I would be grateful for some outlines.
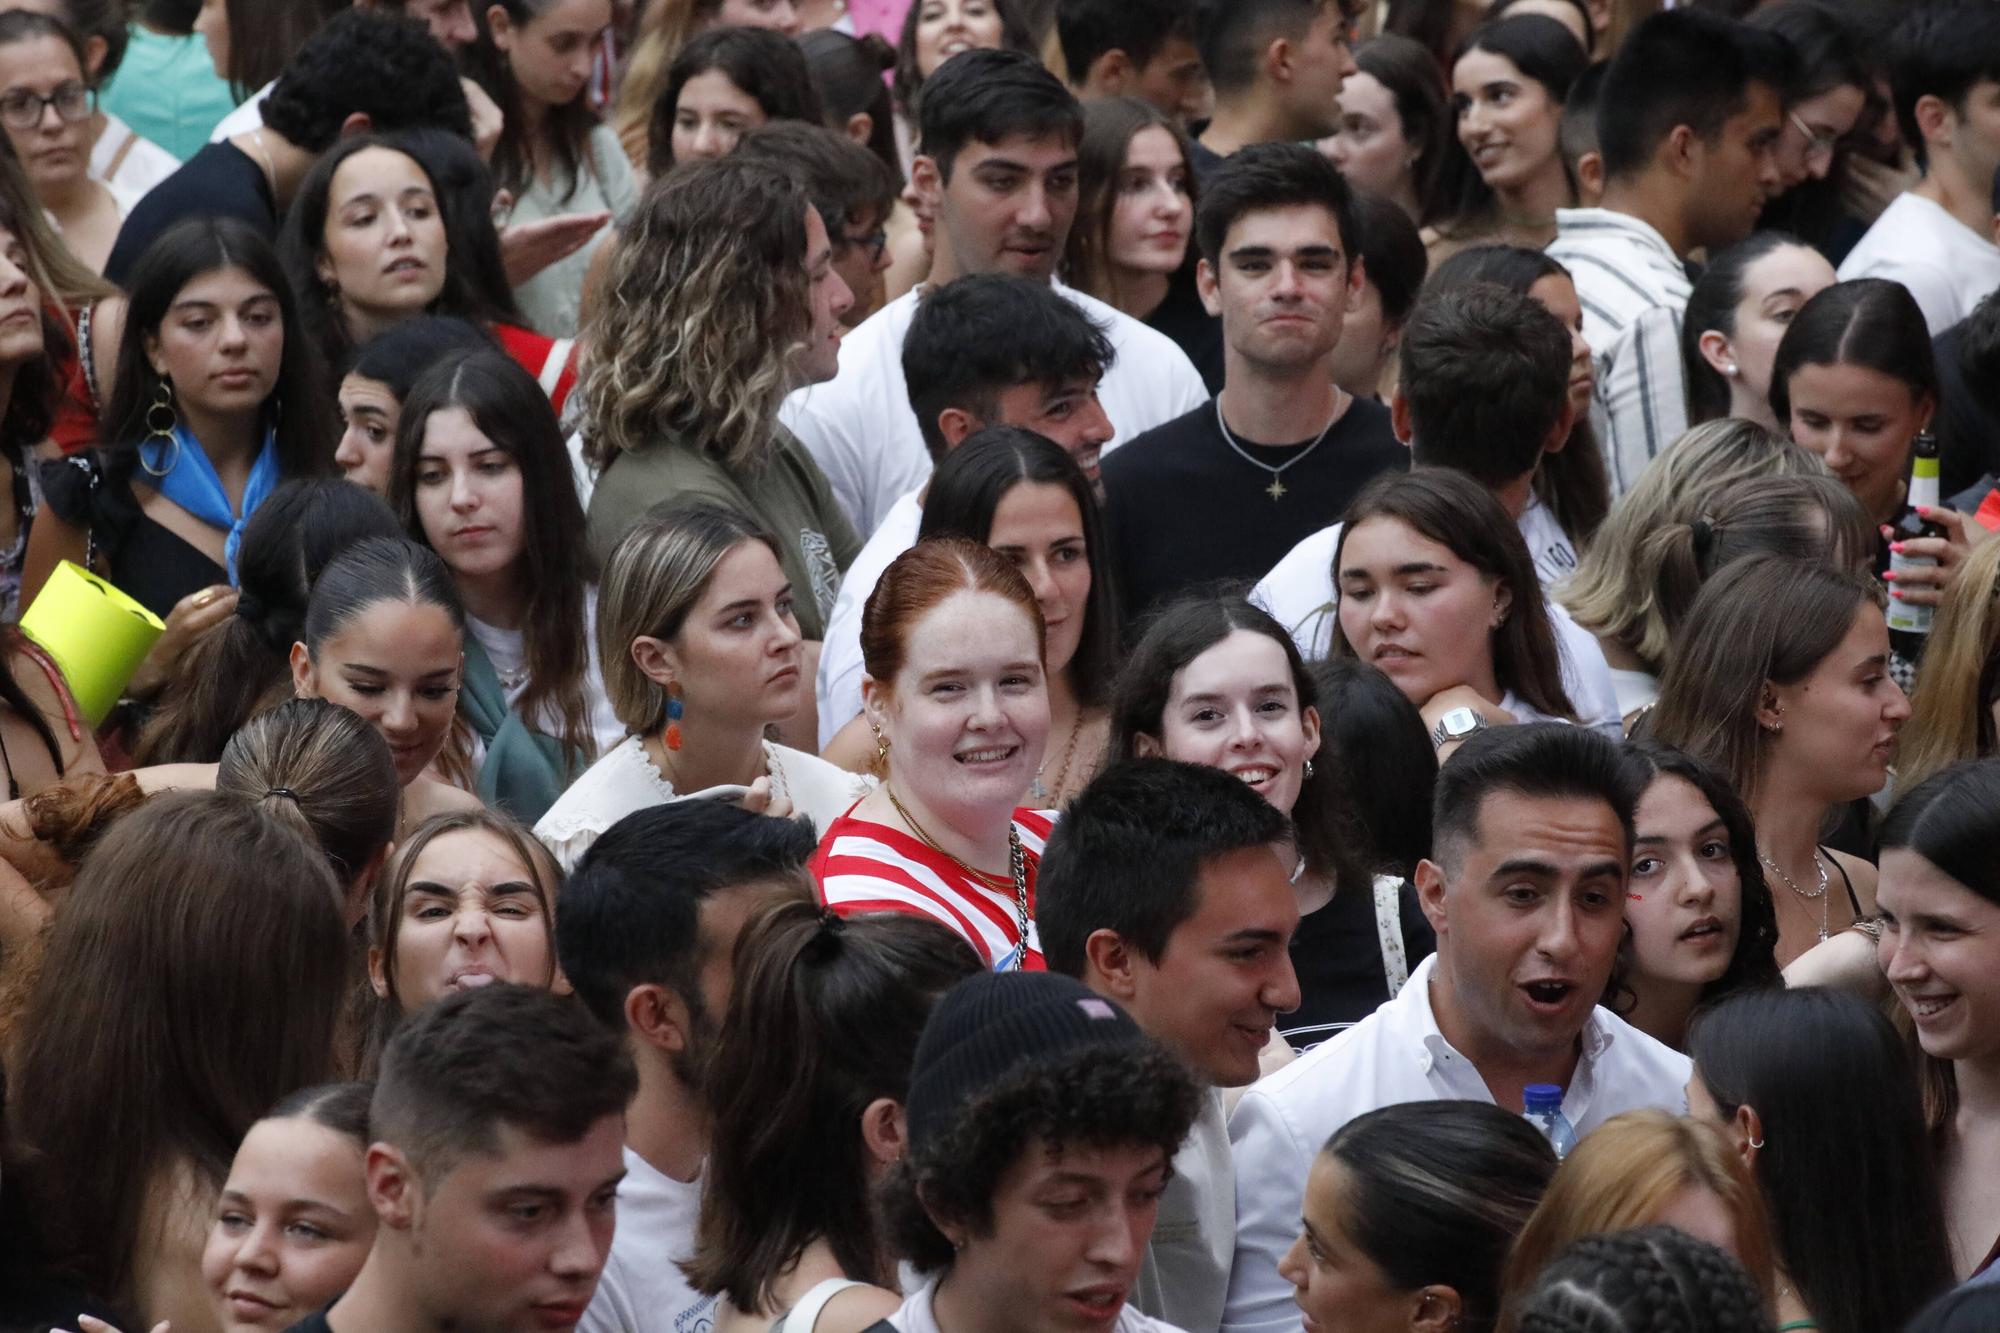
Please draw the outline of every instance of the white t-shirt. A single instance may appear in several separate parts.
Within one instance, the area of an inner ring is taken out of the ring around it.
[[[1564,686],[1582,722],[1616,740],[1623,737],[1622,717],[1610,672],[1596,638],[1577,624],[1549,590],[1575,566],[1575,552],[1551,516],[1537,501],[1517,521],[1535,562],[1560,652]],[[1308,661],[1325,658],[1330,652],[1338,598],[1331,568],[1342,525],[1335,522],[1297,544],[1253,589],[1249,598],[1281,622]],[[1545,720],[1543,715],[1525,706],[1509,691],[1502,705],[1520,721]]]
[[[861,682],[865,672],[859,639],[866,602],[891,562],[916,544],[922,513],[919,488],[897,499],[845,572],[823,639],[816,683],[820,748],[824,749],[838,731],[862,711]]]
[[[933,1301],[936,1281],[927,1283],[907,1299],[902,1307],[886,1321],[899,1333],[955,1333],[940,1326],[934,1310]],[[1108,1333],[1182,1333],[1181,1329],[1140,1313],[1128,1301]]]
[[[181,162],[166,150],[139,135],[117,116],[105,112],[104,125],[92,150],[88,171],[90,177],[105,184],[120,201],[121,212],[128,213],[137,200],[180,168]]]
[[[1930,199],[1905,191],[1888,206],[1838,267],[1838,279],[1879,278],[1901,282],[1916,300],[1934,337],[1967,317],[1984,296],[2000,287],[2000,248]]]
[[[882,308],[844,338],[839,354],[839,372],[833,380],[797,390],[785,400],[779,418],[800,439],[824,472],[834,493],[864,539],[874,532],[898,498],[923,486],[933,466],[910,402],[902,365],[903,344],[924,288],[918,288]],[[1054,290],[1083,309],[1105,332],[1117,356],[1099,385],[1099,400],[1116,434],[1104,452],[1145,431],[1179,417],[1209,400],[1204,384],[1187,357],[1171,339],[1094,298],[1056,283]]]
[[[582,684],[587,718],[598,755],[608,752],[623,740],[628,732],[613,710],[604,686],[597,653],[595,628],[596,588],[587,589],[585,635],[588,654],[587,670]],[[467,614],[466,628],[478,641],[499,676],[508,705],[512,708],[526,691],[528,683],[523,632],[495,627]],[[534,729],[552,737],[561,734],[561,720],[552,706],[545,706],[540,717],[523,719]]]
[[[612,1245],[594,1296],[578,1326],[580,1333],[710,1333],[717,1299],[694,1292],[677,1264],[693,1255],[700,1199],[700,1181],[679,1182],[661,1173],[628,1147],[623,1151],[627,1174],[618,1189],[617,1222]]]

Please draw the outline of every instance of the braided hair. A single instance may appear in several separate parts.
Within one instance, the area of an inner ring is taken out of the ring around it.
[[[1667,1226],[1650,1227],[1585,1237],[1566,1248],[1542,1273],[1511,1321],[1518,1333],[1772,1333],[1772,1322],[1757,1288],[1740,1264],[1719,1248]]]

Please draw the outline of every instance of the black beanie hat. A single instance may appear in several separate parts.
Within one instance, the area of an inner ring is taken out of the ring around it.
[[[957,983],[933,1005],[915,1053],[905,1110],[911,1149],[919,1149],[943,1130],[963,1103],[1026,1063],[1058,1057],[1085,1045],[1133,1047],[1146,1041],[1140,1029],[1123,1009],[1069,977],[1051,972],[983,972]]]

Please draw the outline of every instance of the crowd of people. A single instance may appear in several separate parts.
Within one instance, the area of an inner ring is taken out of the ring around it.
[[[0,676],[0,1333],[1249,1333],[1943,1333],[2000,1327],[2000,2],[1952,0],[0,0]]]

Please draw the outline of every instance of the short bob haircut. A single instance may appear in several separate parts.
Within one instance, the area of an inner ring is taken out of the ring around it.
[[[788,120],[820,126],[824,116],[806,59],[797,43],[777,32],[761,28],[717,27],[698,34],[678,53],[669,68],[666,82],[653,104],[648,129],[646,168],[651,177],[664,176],[676,164],[671,143],[681,92],[689,81],[711,71],[721,73],[736,89],[758,104],[767,123]]]
[[[1559,1251],[1584,1236],[1656,1224],[1683,1191],[1701,1188],[1717,1196],[1733,1218],[1736,1250],[1756,1287],[1768,1300],[1775,1298],[1775,1261],[1764,1201],[1757,1182],[1720,1127],[1707,1122],[1652,1109],[1622,1112],[1582,1139],[1556,1170],[1538,1207],[1519,1233],[1508,1260],[1503,1285],[1510,1304],[1520,1298]]]
[[[718,566],[728,554],[744,542],[762,542],[778,560],[781,556],[774,537],[738,512],[703,500],[656,506],[627,531],[609,557],[600,588],[596,629],[598,656],[606,693],[617,717],[633,735],[656,734],[667,722],[666,690],[639,669],[632,656],[632,643],[643,635],[670,641],[678,637],[689,614],[705,593]]]
[[[1790,422],[1790,379],[1806,366],[1853,365],[1872,369],[1905,385],[1914,401],[1936,403],[1939,391],[1931,337],[1920,307],[1904,285],[1890,280],[1862,278],[1837,283],[1812,297],[1795,315],[1774,356],[1769,399],[1774,413],[1781,424]]]
[[[1520,1116],[1481,1101],[1414,1101],[1366,1112],[1336,1131],[1321,1152],[1342,1169],[1341,1227],[1346,1239],[1380,1269],[1391,1288],[1410,1293],[1435,1284],[1452,1288],[1462,1304],[1452,1327],[1464,1333],[1490,1333],[1499,1318],[1501,1276],[1510,1245],[1528,1222],[1558,1166],[1547,1139]]]
[[[1662,676],[1658,703],[1650,716],[1651,735],[1718,768],[1753,809],[1759,799],[1766,741],[1757,719],[1757,704],[1766,683],[1788,685],[1803,680],[1842,642],[1863,606],[1880,606],[1880,590],[1862,576],[1811,562],[1775,556],[1737,561],[1708,582],[1688,613],[1686,626]]]
[[[1138,756],[1140,737],[1160,742],[1176,676],[1194,661],[1238,631],[1264,636],[1282,650],[1295,691],[1302,724],[1306,711],[1318,709],[1317,685],[1292,638],[1277,621],[1234,587],[1189,590],[1156,610],[1120,669],[1111,699],[1105,766]],[[1303,781],[1292,813],[1298,844],[1309,874],[1347,885],[1366,885],[1370,880],[1357,838],[1350,831],[1356,822],[1337,762],[1321,762]]]
[[[918,541],[950,536],[988,544],[999,507],[1018,487],[1033,485],[1060,487],[1069,495],[1079,514],[1085,556],[1092,578],[1079,645],[1068,667],[1071,683],[1083,707],[1102,705],[1110,692],[1122,630],[1110,554],[1096,495],[1078,463],[1064,450],[1036,432],[1004,425],[976,432],[945,457],[933,474],[923,508]]]
[[[1732,864],[1739,884],[1739,919],[1736,946],[1723,975],[1703,986],[1697,1004],[1709,1004],[1746,989],[1778,986],[1782,981],[1775,956],[1778,933],[1773,899],[1757,850],[1753,817],[1745,803],[1712,766],[1655,740],[1645,739],[1628,742],[1627,750],[1632,761],[1646,773],[1646,788],[1665,778],[1679,779],[1693,787],[1721,821],[1729,839]],[[1629,934],[1623,949],[1631,948]]]
[[[275,295],[280,311],[283,349],[277,378],[265,405],[263,424],[274,431],[281,477],[289,479],[330,473],[334,439],[312,348],[300,319],[298,304],[284,270],[270,242],[248,224],[230,217],[201,217],[180,221],[152,242],[134,264],[125,285],[129,302],[118,354],[114,386],[102,416],[104,441],[116,449],[135,449],[148,433],[146,419],[149,407],[169,388],[146,357],[146,339],[157,336],[177,295],[190,283],[207,273],[238,268]]]
[[[1656,674],[1663,668],[1674,629],[1660,603],[1655,576],[1637,553],[1651,534],[1671,524],[1688,524],[1708,513],[1714,501],[1741,483],[1766,476],[1832,476],[1821,457],[1752,422],[1725,418],[1693,427],[1651,461],[1606,518],[1596,542],[1582,554],[1578,568],[1561,589],[1561,600],[1579,624],[1593,633],[1614,640]]]
[[[1346,543],[1360,524],[1377,518],[1401,522],[1421,538],[1442,545],[1486,577],[1503,585],[1512,599],[1503,624],[1490,635],[1496,682],[1545,716],[1575,720],[1576,712],[1563,683],[1559,651],[1538,577],[1519,530],[1490,491],[1468,475],[1451,469],[1421,466],[1408,472],[1385,474],[1370,482],[1347,508],[1331,571],[1337,587]],[[1337,617],[1332,630],[1331,655],[1352,658],[1356,653]]]
[[[1778,1263],[1825,1333],[1859,1333],[1902,1328],[1921,1306],[1951,1284],[1950,1252],[1937,1175],[1909,1054],[1890,1021],[1860,998],[1822,987],[1779,987],[1730,996],[1696,1015],[1688,1037],[1697,1077],[1726,1118],[1749,1106],[1761,1120],[1763,1141],[1754,1168],[1770,1213]],[[1897,1217],[1896,1241],[1886,1246],[1870,1219]]]

